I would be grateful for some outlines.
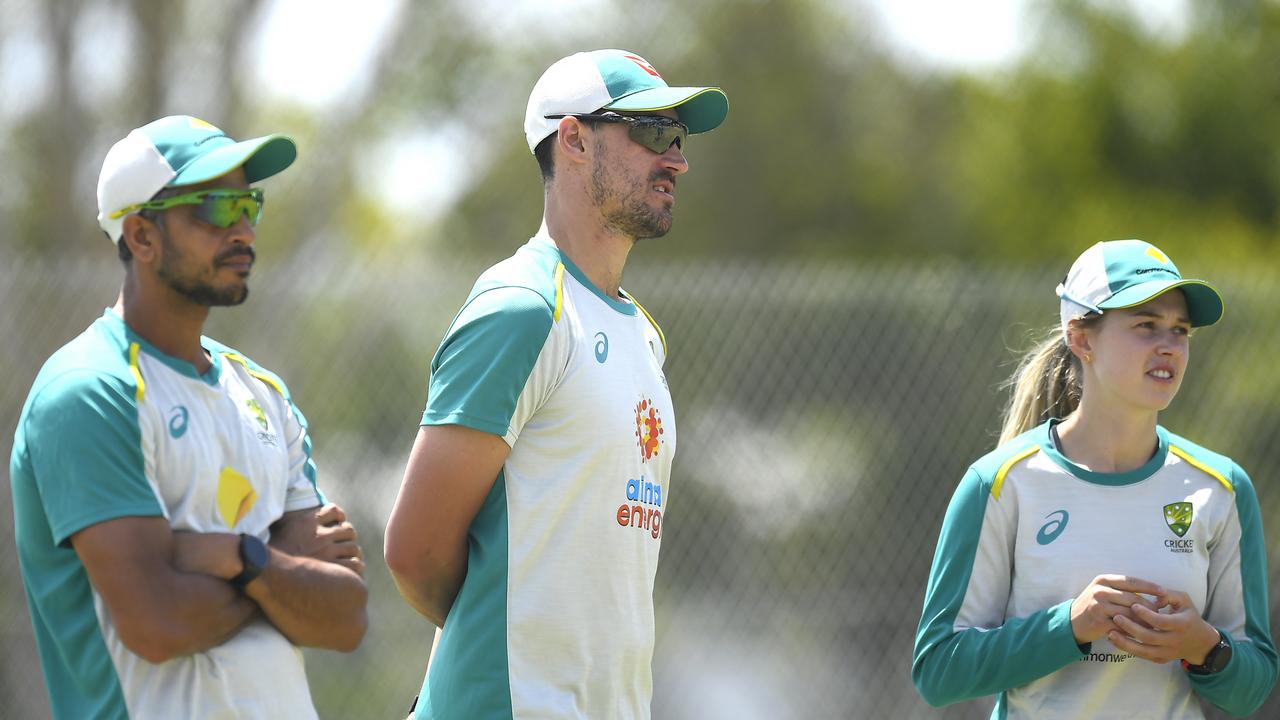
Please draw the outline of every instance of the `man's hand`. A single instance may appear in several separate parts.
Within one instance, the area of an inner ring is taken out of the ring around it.
[[[1157,604],[1142,595],[1161,596],[1167,592],[1159,585],[1142,579],[1121,575],[1099,575],[1074,600],[1070,609],[1070,620],[1076,643],[1082,645],[1098,639],[1117,627],[1116,617],[1131,618],[1137,608],[1142,608],[1154,614],[1164,603]]]
[[[1150,609],[1145,605],[1134,605],[1129,615],[1116,615],[1115,620],[1116,629],[1106,633],[1116,647],[1137,657],[1157,663],[1185,659],[1192,665],[1203,665],[1206,656],[1219,640],[1219,632],[1203,619],[1188,595],[1180,591],[1159,592],[1160,607],[1167,607],[1169,612],[1163,613]]]
[[[289,512],[272,525],[269,545],[287,554],[297,557],[310,557],[344,566],[363,576],[365,567],[362,550],[357,542],[358,534],[346,517],[343,508],[331,503],[318,508]]]

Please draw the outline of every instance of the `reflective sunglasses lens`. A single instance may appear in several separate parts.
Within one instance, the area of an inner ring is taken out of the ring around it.
[[[674,141],[679,147],[683,152],[687,131],[683,126],[675,124],[637,123],[630,126],[630,135],[633,140],[656,153],[665,153]]]
[[[247,216],[250,224],[255,227],[261,218],[263,204],[261,194],[256,192],[248,194],[211,194],[204,197],[196,209],[196,215],[203,221],[220,228],[228,228],[235,224],[241,216]]]

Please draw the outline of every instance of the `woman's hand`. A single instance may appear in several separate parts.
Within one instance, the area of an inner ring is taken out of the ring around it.
[[[1140,608],[1154,614],[1164,603],[1158,604],[1143,595],[1159,597],[1167,593],[1162,587],[1149,581],[1124,575],[1100,575],[1095,578],[1072,603],[1070,611],[1071,626],[1077,643],[1081,645],[1094,641],[1119,627],[1116,618],[1130,619],[1135,614],[1135,608]]]
[[[1140,658],[1159,663],[1184,659],[1192,665],[1202,665],[1207,654],[1219,641],[1219,631],[1203,619],[1188,595],[1180,591],[1159,592],[1160,607],[1167,607],[1169,612],[1159,612],[1144,605],[1135,604],[1128,615],[1115,616],[1115,629],[1108,632],[1108,639],[1119,649]]]

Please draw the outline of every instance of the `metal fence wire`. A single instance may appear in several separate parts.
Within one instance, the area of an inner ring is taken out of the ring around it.
[[[949,496],[967,465],[993,446],[1005,392],[999,387],[1029,332],[1056,321],[1054,286],[1064,268],[973,265],[932,261],[869,264],[828,260],[663,262],[644,247],[635,254],[624,283],[661,322],[671,347],[666,366],[680,434],[656,593],[658,627],[653,714],[658,719],[987,717],[989,700],[932,711],[917,697],[909,678],[910,653],[934,545]],[[368,555],[371,629],[360,649],[349,655],[308,651],[307,662],[316,705],[324,718],[402,718],[423,677],[433,632],[397,595],[381,557],[382,534],[425,400],[429,358],[476,275],[498,256],[329,262],[322,252],[274,262],[264,252],[247,305],[214,311],[206,332],[281,374],[310,421],[321,486],[354,517]],[[1188,379],[1162,423],[1236,459],[1256,481],[1268,535],[1271,587],[1280,571],[1280,490],[1273,477],[1280,464],[1280,386],[1273,359],[1280,355],[1280,271],[1198,268],[1229,298],[1225,322],[1196,334]],[[0,387],[0,452],[7,459],[22,402],[42,361],[112,304],[122,271],[104,251],[94,261],[73,257],[13,261],[0,268],[0,361],[11,380]],[[48,709],[15,553],[0,554],[0,689],[6,718],[47,718]],[[1280,702],[1274,694],[1259,717],[1280,717]],[[10,515],[10,486],[0,483],[0,506]]]

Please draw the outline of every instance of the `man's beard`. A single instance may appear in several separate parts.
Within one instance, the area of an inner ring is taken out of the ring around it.
[[[249,291],[247,283],[219,288],[197,277],[185,277],[176,270],[182,263],[186,256],[178,250],[166,230],[162,228],[161,233],[164,256],[156,271],[159,278],[167,283],[171,289],[196,304],[207,307],[218,306],[235,306],[243,303],[247,298]],[[256,254],[252,247],[245,246],[232,248],[216,257],[212,265],[214,273],[220,264],[238,256],[247,256],[252,260]]]
[[[672,222],[670,209],[653,209],[644,199],[654,182],[666,179],[674,188],[674,177],[671,173],[659,171],[650,176],[645,186],[625,194],[616,195],[618,206],[605,212],[605,224],[613,231],[637,240],[662,237],[670,230]],[[603,210],[610,194],[608,181],[613,174],[608,169],[608,158],[597,154],[591,176],[590,191],[593,202]]]

